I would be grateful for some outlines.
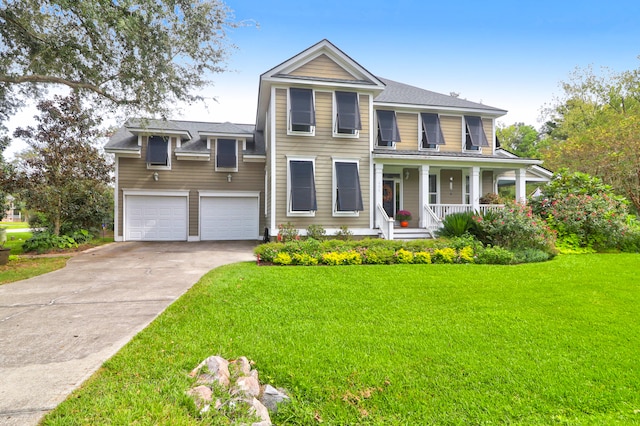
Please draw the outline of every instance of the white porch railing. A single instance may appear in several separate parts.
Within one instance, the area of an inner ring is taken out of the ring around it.
[[[376,218],[376,222],[377,226],[380,230],[384,239],[390,240],[394,240],[394,219],[389,218],[382,204],[378,203],[377,206]]]
[[[432,204],[428,206],[439,220],[442,220],[448,215],[456,213],[469,212],[474,212],[476,209],[470,204]],[[480,214],[484,214],[492,210],[504,208],[504,205],[496,204],[480,204],[477,210]]]
[[[433,210],[432,210],[430,205],[424,205],[424,212],[425,222],[424,226],[431,235],[433,237],[435,237],[435,233],[438,229],[442,227],[442,223],[441,219],[437,216]]]

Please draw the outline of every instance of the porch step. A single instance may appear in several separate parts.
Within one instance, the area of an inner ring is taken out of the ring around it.
[[[432,234],[425,229],[419,228],[394,228],[394,239],[399,240],[407,240],[424,239],[428,239],[433,238]]]

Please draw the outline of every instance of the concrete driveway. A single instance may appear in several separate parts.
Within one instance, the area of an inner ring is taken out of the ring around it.
[[[0,286],[0,425],[36,425],[46,413],[54,408],[132,338],[211,269],[224,264],[253,260],[253,242],[144,243],[127,242],[112,244],[82,253],[72,258],[64,269],[27,280]]]

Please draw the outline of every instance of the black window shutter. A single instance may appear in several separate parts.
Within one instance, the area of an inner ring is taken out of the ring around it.
[[[437,114],[427,113],[421,113],[423,136],[423,148],[426,148],[427,146],[444,145],[445,142],[440,123],[439,117]]]
[[[489,145],[487,138],[482,125],[482,119],[477,116],[464,116],[468,132],[472,146],[477,147],[488,147]]]
[[[313,94],[311,89],[290,88],[290,103],[291,125],[315,126],[315,114],[313,102]]]
[[[155,165],[168,165],[168,141],[166,138],[159,136],[150,136],[148,139],[146,162],[150,164]]]
[[[358,99],[358,94],[354,92],[347,92],[335,91],[337,111],[337,126],[339,132],[346,131],[361,130],[362,128],[359,108]]]
[[[235,139],[218,139],[216,142],[216,166],[219,168],[237,168],[236,151],[236,147],[237,143]]]
[[[315,184],[314,180],[313,163],[310,161],[291,161],[289,165],[290,169],[291,201],[291,211],[317,211]]]
[[[344,162],[335,162],[336,173],[337,193],[337,211],[360,211],[364,210],[363,207],[361,191],[359,180],[358,168],[356,163]]]
[[[377,110],[378,127],[379,145],[391,146],[393,142],[400,142],[400,136],[397,124],[395,111],[383,110]]]

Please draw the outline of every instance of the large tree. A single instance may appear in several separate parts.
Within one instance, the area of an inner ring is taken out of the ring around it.
[[[40,96],[43,88],[52,85],[64,85],[112,106],[127,106],[134,110],[156,114],[166,112],[176,100],[193,101],[201,98],[195,90],[209,83],[210,74],[222,71],[226,55],[230,48],[226,35],[227,28],[235,26],[230,10],[219,0],[2,0],[0,4],[0,126],[20,107],[24,98]]]
[[[621,194],[625,195],[634,205],[637,211],[640,211],[640,70],[635,70],[601,76],[596,74],[590,69],[576,71],[571,81],[564,83],[564,96],[551,108],[547,111],[547,122],[544,128],[546,139],[549,145],[543,155],[546,165],[553,169],[564,167],[599,177]]]
[[[79,97],[75,95],[65,97],[57,96],[52,100],[45,100],[38,103],[40,115],[35,117],[38,127],[17,128],[14,136],[23,138],[29,146],[29,151],[19,156],[13,176],[12,186],[29,209],[43,214],[47,224],[55,235],[59,235],[61,229],[74,230],[99,226],[103,218],[110,214],[112,193],[109,188],[112,169],[100,151],[96,143],[100,133],[98,129],[99,121],[90,110],[82,108]]]
[[[496,130],[497,135],[502,147],[511,152],[519,156],[529,158],[540,158],[540,153],[541,143],[538,132],[533,126],[518,122],[509,126],[499,125]]]

